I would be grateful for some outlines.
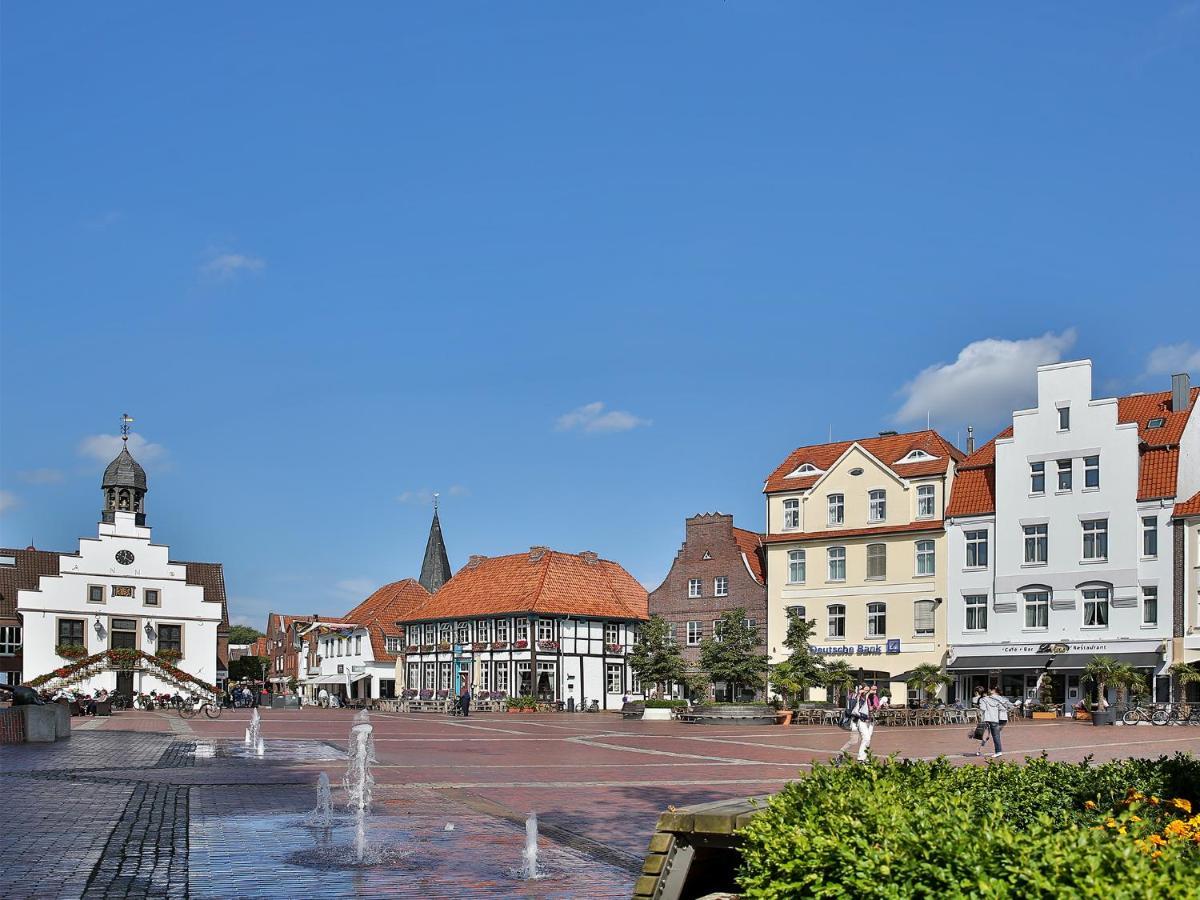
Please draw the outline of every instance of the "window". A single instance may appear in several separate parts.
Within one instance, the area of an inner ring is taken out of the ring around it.
[[[103,603],[105,599],[105,591],[103,586],[93,585],[88,585],[88,602],[93,603]]]
[[[784,529],[794,529],[799,527],[799,499],[787,499],[783,501],[784,513]]]
[[[965,595],[964,599],[965,613],[965,631],[985,631],[987,627],[987,595]]]
[[[495,640],[500,641],[508,641],[509,637],[509,619],[500,619],[495,621]]]
[[[967,568],[985,568],[988,564],[988,532],[984,530],[972,530],[964,532],[966,544],[966,558],[965,563]]]
[[[756,618],[745,618],[743,621],[745,628],[750,631],[757,631],[758,624]]]
[[[844,547],[831,547],[827,549],[828,572],[828,581],[844,581],[846,576],[845,559],[846,555],[846,551]]]
[[[883,490],[873,490],[869,492],[869,521],[874,522],[882,522],[886,520],[886,492]]]
[[[919,576],[935,575],[935,545],[933,540],[916,541],[916,574]]]
[[[714,579],[714,592],[715,596],[719,597],[728,596],[728,576],[719,576]]]
[[[839,604],[834,604],[827,607],[828,615],[828,637],[835,638],[845,638],[846,614],[846,606]]]
[[[1100,487],[1100,473],[1099,456],[1089,456],[1083,458],[1085,480],[1084,487],[1087,489],[1095,489]]]
[[[1059,430],[1069,430],[1070,424],[1070,407],[1069,406],[1062,406],[1058,408]]]
[[[803,583],[806,578],[806,565],[805,550],[799,549],[797,550],[792,550],[788,552],[788,583]]]
[[[143,593],[144,605],[156,607],[160,605],[160,592],[156,589],[144,589]]]
[[[1072,459],[1059,459],[1057,463],[1058,478],[1057,487],[1058,491],[1070,491],[1072,488]]]
[[[1046,563],[1048,554],[1048,524],[1024,526],[1024,562],[1029,565]]]
[[[677,644],[677,627],[675,623],[670,623],[668,626],[668,642],[671,644]]]
[[[80,619],[59,619],[58,624],[58,635],[57,644],[62,645],[69,645],[84,646],[84,621]]]
[[[1030,464],[1031,482],[1030,492],[1034,494],[1042,494],[1045,490],[1045,462],[1035,462]]]
[[[450,643],[452,639],[452,625],[449,621],[440,623],[438,628],[439,632],[439,642]]]
[[[516,620],[514,632],[514,641],[529,640],[529,620],[522,618]]]
[[[620,632],[620,625],[617,623],[605,623],[605,642],[610,645],[615,645],[621,643]]]
[[[1024,593],[1025,613],[1025,629],[1043,630],[1048,628],[1048,617],[1050,601],[1050,595],[1048,591],[1034,591]]]
[[[540,641],[547,641],[554,640],[554,620],[550,619],[538,619],[537,626],[537,639]]]
[[[358,634],[355,638],[355,655],[361,656],[362,652],[362,636]]]
[[[918,487],[917,496],[917,514],[918,518],[931,518],[935,516],[935,490],[933,485],[922,485]]]
[[[499,662],[495,664],[494,677],[494,690],[500,691],[506,693],[509,688],[509,665],[504,662]]]
[[[137,649],[137,622],[133,619],[111,619],[110,624],[110,649],[116,649],[120,648]]]
[[[431,645],[436,642],[436,626],[433,624],[428,624],[424,626],[424,642]]]
[[[470,642],[470,626],[468,622],[458,622],[456,628],[456,642],[460,644],[465,644]]]
[[[0,655],[14,655],[21,649],[22,629],[20,626],[0,626]]]
[[[933,600],[927,599],[914,601],[914,635],[932,635],[935,630],[935,604]]]
[[[482,642],[488,642],[492,640],[493,621],[489,619],[480,620],[475,623],[476,631],[476,640]]]
[[[881,602],[875,602],[867,604],[867,637],[882,637],[886,635],[886,604]]]
[[[1147,425],[1148,429],[1156,429],[1164,427],[1166,419],[1161,417],[1157,417],[1149,420]]]
[[[453,688],[452,683],[452,662],[443,662],[439,664],[440,671],[439,674],[439,689],[444,690],[450,690]]]
[[[702,638],[702,623],[698,621],[689,621],[686,626],[687,632],[687,646],[698,646]]]
[[[1142,586],[1142,624],[1146,626],[1156,626],[1158,623],[1158,590],[1157,586]]]
[[[182,626],[178,624],[159,624],[157,628],[157,650],[172,650],[182,652]],[[278,656],[277,661],[282,665],[283,658]]]
[[[1090,559],[1101,560],[1107,559],[1107,520],[1103,519],[1082,521],[1083,539],[1083,558],[1086,560]]]
[[[723,637],[723,624],[721,620],[714,620],[712,623],[713,629],[712,631],[714,640],[720,642]]]
[[[844,494],[828,494],[828,524],[833,525],[839,525],[844,523]]]
[[[688,598],[699,598],[702,594],[702,580],[697,578],[689,579],[688,586]]]
[[[886,545],[881,543],[867,545],[866,549],[867,569],[867,579],[886,579]]]
[[[1142,556],[1150,559],[1158,556],[1157,516],[1144,516],[1142,520]]]
[[[1083,599],[1084,627],[1092,627],[1099,628],[1108,626],[1109,620],[1109,590],[1105,588],[1089,588],[1082,591]]]
[[[385,651],[390,654],[395,654],[400,652],[401,648],[401,638],[394,636],[385,636]]]
[[[606,665],[606,685],[607,693],[612,694],[621,694],[622,690],[622,682],[623,666],[618,663],[616,664],[610,663]]]
[[[786,614],[790,617],[796,617],[802,620],[806,618],[806,608],[803,606],[796,605],[798,606],[790,606],[785,609]]]

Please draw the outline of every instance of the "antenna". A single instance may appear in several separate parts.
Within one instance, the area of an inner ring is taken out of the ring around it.
[[[832,443],[832,423],[829,424],[829,428],[828,435],[829,433],[828,442]]]
[[[121,434],[123,442],[127,443],[130,432],[130,424],[135,420],[126,413],[123,413],[121,419]]]
[[[929,430],[930,426],[930,411],[927,410],[927,417],[926,430]]]

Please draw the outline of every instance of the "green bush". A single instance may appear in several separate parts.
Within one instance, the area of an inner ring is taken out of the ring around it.
[[[816,767],[776,795],[743,832],[743,866],[738,879],[746,897],[911,898],[1056,898],[1060,897],[1149,898],[1199,898],[1200,847],[1173,845],[1155,859],[1134,845],[1134,836],[1149,834],[1150,820],[1135,818],[1120,806],[1131,787],[1161,797],[1178,797],[1199,805],[1200,760],[1179,754],[1172,759],[1120,761],[1097,766],[1032,760],[1026,765],[951,766],[947,761]],[[1118,817],[1127,835],[1102,827],[1109,816]]]
[[[659,709],[664,708],[683,708],[688,705],[686,701],[678,700],[648,700],[644,703],[645,708]]]

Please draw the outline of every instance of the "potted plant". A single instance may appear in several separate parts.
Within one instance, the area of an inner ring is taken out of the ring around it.
[[[1094,726],[1114,725],[1116,715],[1110,710],[1106,695],[1108,685],[1118,683],[1123,676],[1121,664],[1112,657],[1101,655],[1092,658],[1085,667],[1080,676],[1080,682],[1084,685],[1095,684],[1099,700],[1092,714],[1092,721]]]
[[[443,641],[438,643],[437,648],[440,651],[448,651],[452,649],[451,643]]]
[[[923,663],[912,668],[907,682],[920,692],[922,701],[931,702],[936,699],[937,692],[941,687],[950,683],[953,679],[943,672],[940,666],[932,663]]]
[[[182,652],[174,648],[161,648],[156,651],[155,656],[157,659],[170,662],[179,661],[182,657]]]
[[[513,645],[515,649],[520,650],[527,649],[529,645],[529,641],[524,639],[520,639],[515,641]]]
[[[77,660],[81,659],[87,655],[86,649],[83,645],[77,644],[60,644],[55,647],[55,653],[61,657],[66,659]]]
[[[507,641],[499,640],[491,642],[490,646],[492,650],[503,650],[507,648]]]
[[[552,640],[539,640],[537,644],[538,649],[544,651],[556,651],[559,649],[559,645],[558,641]]]

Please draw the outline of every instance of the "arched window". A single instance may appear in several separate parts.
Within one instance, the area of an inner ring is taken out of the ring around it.
[[[130,494],[128,489],[122,489],[119,493],[119,509],[123,511],[130,511]]]
[[[1080,586],[1083,609],[1083,627],[1090,628],[1107,628],[1109,624],[1110,603],[1112,596],[1112,590],[1111,585],[1104,583],[1088,583]]]
[[[866,548],[867,566],[867,579],[886,579],[886,545],[882,543],[868,544]]]
[[[1031,630],[1048,630],[1051,591],[1048,587],[1039,585],[1031,585],[1019,590],[1023,598],[1025,610],[1024,621],[1024,628]]]
[[[886,622],[886,604],[882,602],[872,602],[867,605],[867,637],[881,637],[885,636],[887,631]]]
[[[869,521],[874,522],[882,522],[886,520],[886,491],[881,489],[877,489],[869,491]]]

